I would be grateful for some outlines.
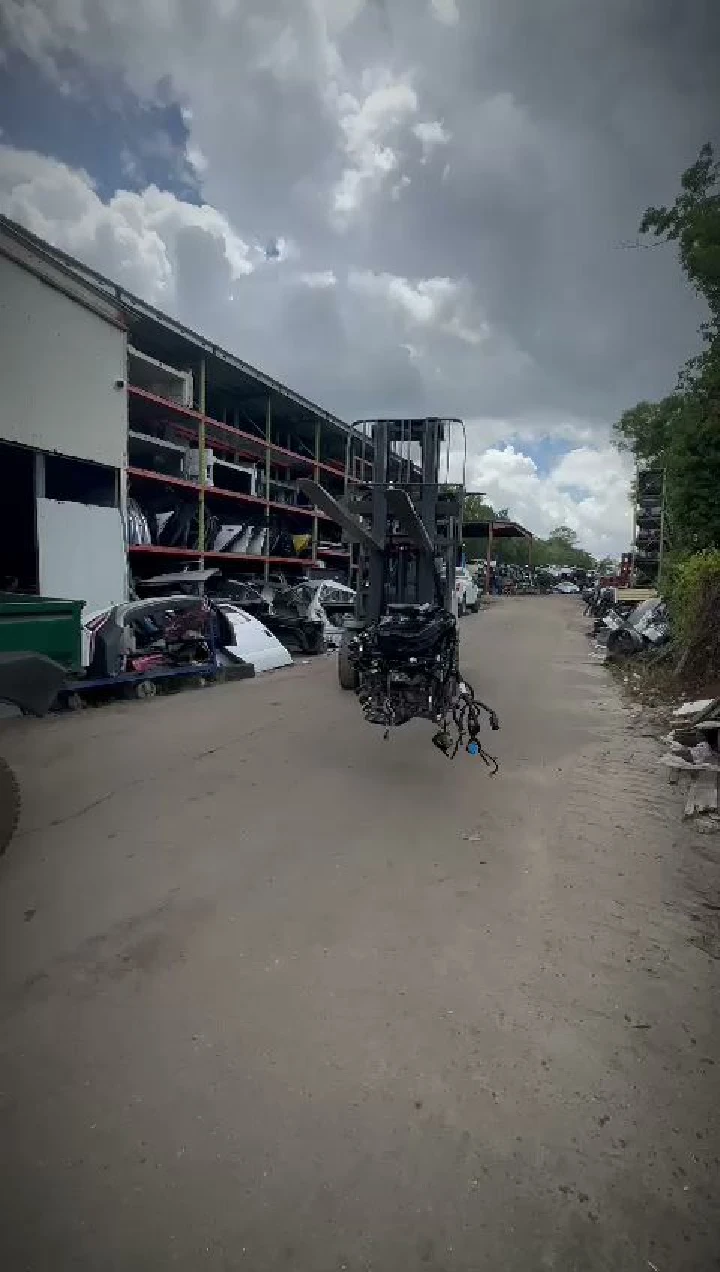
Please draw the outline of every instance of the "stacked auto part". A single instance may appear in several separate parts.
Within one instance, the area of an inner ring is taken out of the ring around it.
[[[667,522],[665,503],[665,472],[661,469],[638,470],[636,482],[635,533],[633,560],[633,581],[635,586],[657,586],[661,573],[664,554],[668,547]]]

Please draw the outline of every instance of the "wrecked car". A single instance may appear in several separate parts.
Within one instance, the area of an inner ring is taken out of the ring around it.
[[[205,665],[217,655],[219,662],[249,662],[258,672],[288,665],[293,661],[288,652],[258,620],[232,603],[180,593],[128,602],[89,614],[83,618],[83,664],[87,676],[97,678],[113,677],[129,672],[157,671],[164,667]]]

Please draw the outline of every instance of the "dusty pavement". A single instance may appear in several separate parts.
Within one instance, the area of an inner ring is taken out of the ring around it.
[[[361,720],[353,698],[338,691],[327,659],[250,683],[46,721],[5,723],[0,746],[19,769],[27,800],[21,830],[0,867],[1,1014],[0,1057],[0,1267],[15,1270],[295,1269],[300,1272],[440,1270],[666,1272],[720,1268],[718,1209],[718,964],[703,947],[701,888],[717,889],[719,850],[681,827],[679,798],[655,766],[657,744],[633,732],[610,679],[589,658],[577,601],[556,597],[507,601],[463,622],[465,667],[501,714],[501,775],[493,779],[469,756],[450,764],[430,746],[429,726],[414,725],[387,743]]]

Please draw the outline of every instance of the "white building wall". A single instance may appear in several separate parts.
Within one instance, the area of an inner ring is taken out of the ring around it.
[[[42,596],[85,601],[85,615],[122,601],[127,597],[127,561],[122,517],[118,509],[38,498],[37,503],[37,530],[39,577],[39,589]]]
[[[101,315],[102,303],[93,310],[0,251],[0,440],[19,443],[42,450],[121,468],[126,464],[127,436],[126,335],[121,327]],[[83,294],[76,284],[71,290]]]

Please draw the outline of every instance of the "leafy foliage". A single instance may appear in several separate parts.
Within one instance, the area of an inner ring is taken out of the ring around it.
[[[642,234],[654,234],[658,239],[677,243],[680,263],[691,285],[707,302],[709,318],[699,329],[703,344],[700,355],[689,360],[680,371],[676,392],[656,403],[642,402],[624,412],[614,429],[617,447],[631,451],[639,462],[665,467],[669,526],[675,550],[696,552],[720,543],[720,335],[720,164],[715,160],[712,145],[704,144],[695,163],[682,174],[680,193],[672,207],[648,208],[639,227]]]
[[[464,505],[464,519],[467,521],[483,521],[498,516],[490,504],[484,501],[482,497],[476,494],[469,494],[465,496]]]
[[[671,208],[648,208],[642,219],[639,231],[644,234],[652,232],[659,238],[678,243],[680,263],[691,284],[707,301],[711,316],[708,332],[713,328],[717,331],[720,326],[720,164],[715,160],[712,144],[706,143],[700,150],[697,160],[681,177],[681,192]]]
[[[657,403],[643,401],[625,411],[614,427],[616,444],[620,450],[632,452],[639,461],[659,462],[664,464],[670,439],[672,424],[682,407],[682,399],[675,393]]]
[[[682,649],[682,669],[685,676],[693,681],[720,673],[720,550],[709,550],[678,560],[670,567],[665,585],[673,621],[676,642]]]

